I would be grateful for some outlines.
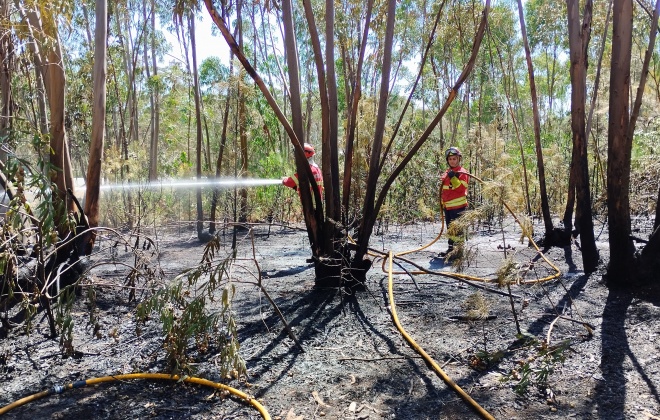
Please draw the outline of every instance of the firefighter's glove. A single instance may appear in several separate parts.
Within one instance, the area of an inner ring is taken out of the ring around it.
[[[450,179],[455,177],[458,174],[452,170],[450,170],[447,174],[447,175]]]

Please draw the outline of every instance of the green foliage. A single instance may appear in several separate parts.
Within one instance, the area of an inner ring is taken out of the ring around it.
[[[201,62],[199,73],[200,84],[203,86],[209,86],[218,84],[229,78],[229,68],[220,62],[219,58],[215,57],[210,57]]]
[[[73,305],[75,301],[75,293],[72,287],[67,287],[58,295],[56,307],[56,316],[55,321],[58,328],[60,339],[60,347],[64,356],[72,356],[74,352],[73,342],[74,334],[73,336],[74,321],[71,313]]]
[[[228,376],[232,372],[238,375],[243,375],[246,368],[238,353],[239,347],[235,322],[231,309],[231,301],[235,293],[235,286],[227,281],[227,271],[231,261],[231,257],[217,259],[216,254],[221,250],[219,241],[216,237],[206,245],[202,259],[197,267],[179,276],[170,284],[155,291],[152,296],[138,305],[137,315],[139,332],[141,327],[154,313],[162,325],[163,345],[169,366],[174,373],[191,373],[192,351],[190,346],[194,344],[194,350],[201,354],[213,350],[219,354],[218,362],[222,377]]]
[[[482,350],[468,356],[468,363],[471,368],[478,371],[484,371],[491,367],[496,365],[503,359],[505,355],[504,351],[489,352],[484,350]]]
[[[520,395],[528,394],[530,386],[534,386],[541,389],[545,388],[550,377],[557,365],[563,363],[565,359],[565,353],[570,347],[570,340],[565,340],[559,344],[551,347],[541,344],[536,348],[536,352],[525,359],[517,361],[517,367],[511,370],[509,374],[504,377],[504,381],[509,381],[514,383],[514,391]],[[535,338],[527,338],[527,345],[532,345],[537,342]]]
[[[42,172],[33,170],[27,161],[10,154],[6,163],[5,172],[8,182],[8,189],[15,195],[6,206],[1,230],[0,261],[0,299],[6,307],[12,307],[17,299],[24,313],[23,325],[27,334],[31,331],[37,310],[37,302],[46,309],[46,313],[52,334],[60,334],[62,351],[66,355],[72,354],[73,321],[70,315],[73,295],[59,289],[61,274],[56,264],[58,252],[66,255],[66,241],[61,242],[58,232],[62,232],[67,236],[75,232],[76,222],[72,215],[68,215],[62,220],[57,219],[63,205],[55,192],[56,188]],[[44,172],[49,173],[55,170],[49,165],[41,163]],[[25,262],[29,261],[33,264],[26,269],[19,270],[19,266],[30,265]],[[55,304],[56,314],[51,311],[51,303]],[[2,316],[7,316],[6,311]]]
[[[566,3],[560,0],[532,0],[525,3],[525,19],[530,47],[534,49],[555,48],[559,47],[566,51],[568,50],[568,33],[566,29]]]

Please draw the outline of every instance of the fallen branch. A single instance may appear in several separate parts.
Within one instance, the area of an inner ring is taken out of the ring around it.
[[[399,357],[391,356],[384,356],[386,357],[376,358],[339,358],[336,360],[341,361],[355,361],[376,362],[386,360],[398,360],[419,359],[423,357],[419,356],[397,356]]]

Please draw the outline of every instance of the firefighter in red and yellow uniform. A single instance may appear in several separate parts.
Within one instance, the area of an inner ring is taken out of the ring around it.
[[[446,150],[445,155],[449,168],[441,174],[441,202],[445,217],[445,223],[448,229],[450,224],[464,212],[468,206],[467,197],[469,177],[461,165],[461,161],[462,155],[459,149],[455,147],[451,147]],[[443,258],[453,251],[454,240],[448,238],[448,251],[439,255]]]
[[[314,161],[313,157],[315,154],[315,150],[313,146],[308,143],[305,143],[303,148],[304,152],[309,164],[320,194],[322,197],[323,191],[323,179],[321,170],[318,165]],[[299,182],[298,175],[296,172],[293,176],[287,177],[282,177],[282,184],[297,191],[300,195],[299,186]]]

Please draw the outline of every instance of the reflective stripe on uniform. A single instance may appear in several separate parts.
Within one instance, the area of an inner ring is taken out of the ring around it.
[[[467,197],[463,196],[458,198],[448,201],[444,203],[445,209],[449,210],[462,207],[467,206]]]
[[[442,189],[444,190],[455,189],[459,187],[453,187],[449,185],[443,184]],[[466,188],[468,188],[468,182],[464,180],[459,179],[460,184],[464,186]]]

